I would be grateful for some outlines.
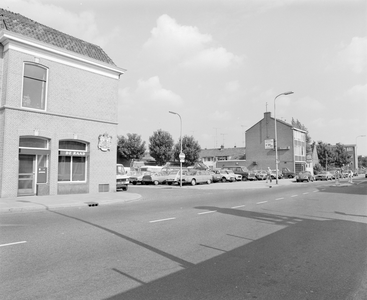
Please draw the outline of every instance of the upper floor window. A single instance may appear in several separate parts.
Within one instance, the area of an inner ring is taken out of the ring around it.
[[[47,78],[47,70],[45,67],[31,63],[25,63],[24,66],[23,91],[22,100],[22,107],[26,107],[35,109],[44,110],[46,109],[46,100]]]

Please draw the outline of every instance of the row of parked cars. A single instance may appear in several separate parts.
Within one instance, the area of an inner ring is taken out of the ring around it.
[[[209,184],[215,182],[229,182],[253,180],[266,180],[267,176],[267,172],[264,170],[260,170],[248,171],[241,167],[230,167],[226,168],[209,170],[201,170],[189,168],[182,168],[182,183],[194,185],[202,183],[206,183]],[[142,167],[139,173],[130,172],[130,176],[129,181],[134,185],[139,184],[152,184],[156,185],[161,184],[166,184],[170,185],[179,183],[181,175],[180,173],[180,169],[176,167],[174,168],[164,167],[159,170],[149,169],[154,167]],[[272,170],[271,176],[274,180],[276,177],[276,170]],[[282,172],[278,172],[278,179],[284,178]]]

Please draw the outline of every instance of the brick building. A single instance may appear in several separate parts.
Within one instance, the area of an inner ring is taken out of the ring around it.
[[[120,76],[125,70],[116,66],[104,51],[99,47],[55,30],[31,20],[21,15],[0,9],[0,197],[12,197],[24,195],[48,195],[82,193],[96,193],[104,191],[115,191],[116,178],[115,174],[117,125],[118,85]]]
[[[271,117],[270,112],[264,112],[264,118],[258,122],[246,131],[246,156],[247,166],[249,170],[254,169],[266,169],[269,167],[275,170],[275,152],[274,148],[275,130],[275,119]],[[294,127],[288,123],[277,119],[277,136],[278,140],[276,144],[278,148],[278,158],[279,162],[278,167],[280,171],[284,168],[288,168],[293,172],[298,172],[306,169],[306,132],[300,129]]]

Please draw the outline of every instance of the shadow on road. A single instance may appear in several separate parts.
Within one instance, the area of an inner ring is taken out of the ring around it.
[[[113,296],[107,300],[126,299],[150,299],[171,300],[198,299],[202,300],[231,299],[299,299],[364,299],[358,297],[367,291],[361,288],[361,280],[366,271],[367,224],[338,220],[320,221],[248,211],[208,206],[200,206],[195,209],[214,211],[223,214],[269,222],[287,227],[237,248],[195,265],[186,265],[186,269]],[[229,233],[225,235],[241,239],[247,239],[245,232],[243,237]]]

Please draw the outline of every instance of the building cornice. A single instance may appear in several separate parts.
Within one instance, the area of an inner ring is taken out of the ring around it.
[[[124,74],[126,70],[113,65],[110,65],[64,49],[38,41],[34,39],[2,29],[0,32],[0,43],[4,45],[4,51],[14,50],[34,56],[38,58],[42,58],[60,63],[109,77],[116,79],[119,79],[120,75]]]

